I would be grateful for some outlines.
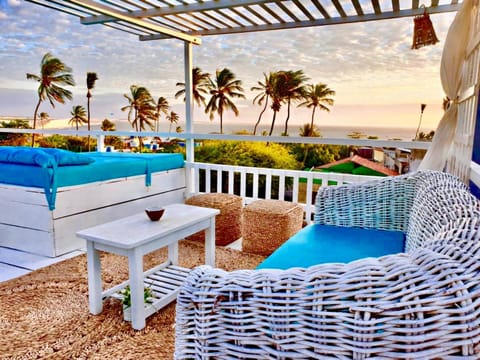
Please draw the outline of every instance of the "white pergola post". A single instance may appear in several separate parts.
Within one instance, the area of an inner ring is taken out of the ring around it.
[[[189,134],[193,133],[193,101],[192,64],[192,42],[184,41],[184,66],[185,88],[185,101],[186,133]],[[186,162],[194,162],[194,138],[186,138]],[[192,169],[187,169],[186,173],[187,189],[188,193],[193,193],[195,187],[193,183],[194,179]]]
[[[193,104],[192,100],[193,95],[192,82],[192,43],[185,41],[184,44],[184,55],[185,89],[186,119],[186,133],[189,134],[193,132]],[[186,159],[189,163],[194,161],[194,139],[187,139],[186,144]]]

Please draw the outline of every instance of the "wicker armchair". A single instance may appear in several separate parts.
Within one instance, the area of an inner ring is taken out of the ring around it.
[[[369,358],[388,359],[478,358],[480,351],[480,212],[478,202],[456,178],[437,172],[423,172],[357,185],[323,189],[317,196],[315,221],[319,223],[401,230],[406,232],[408,252],[379,258],[367,258],[346,264],[322,264],[306,268],[294,268],[287,270],[246,270],[229,272],[204,266],[194,269],[181,288],[177,301],[176,346],[175,355],[177,359],[191,358],[274,359],[308,359],[328,358],[361,359]]]

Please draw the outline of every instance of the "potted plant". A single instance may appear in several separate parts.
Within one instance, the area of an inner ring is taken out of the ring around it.
[[[128,284],[125,288],[120,291],[120,293],[123,297],[121,301],[123,306],[124,320],[129,321],[130,321],[131,317],[131,309],[130,311],[131,303],[131,290],[129,285]],[[153,295],[151,289],[148,287],[144,287],[144,303],[146,304],[150,304],[153,302],[152,297]]]

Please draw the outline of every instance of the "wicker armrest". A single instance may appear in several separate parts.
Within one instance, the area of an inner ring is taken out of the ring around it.
[[[350,226],[390,230],[406,231],[408,223],[408,218],[415,194],[415,187],[419,174],[415,173],[394,177],[389,177],[364,183],[320,188],[316,196],[314,223],[342,226]]]
[[[480,246],[477,229],[476,241],[448,239],[430,243],[429,248],[417,249],[414,253],[393,255],[376,259],[370,258],[347,264],[326,264],[304,269],[276,270],[255,270],[228,272],[203,266],[193,270],[181,288],[177,301],[176,345],[175,358],[180,359],[234,358],[251,359],[272,359],[285,358],[298,359],[330,357],[356,359],[369,357],[386,359],[415,358],[444,358],[450,356],[474,356],[480,349]]]

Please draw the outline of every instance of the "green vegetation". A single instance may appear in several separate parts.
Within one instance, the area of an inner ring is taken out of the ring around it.
[[[57,148],[68,150],[75,152],[84,152],[88,151],[88,139],[84,137],[76,136],[50,135],[52,136],[48,136],[39,138],[37,143],[40,147],[44,147]],[[96,147],[96,141],[93,139],[91,139],[91,145]]]
[[[30,137],[30,134],[12,133],[0,132],[0,145],[7,146],[7,145],[12,146],[21,146],[25,145]],[[0,122],[0,128],[31,129],[29,122],[26,120],[16,119],[17,120],[5,121]]]
[[[288,149],[284,146],[278,144],[270,143],[267,147],[266,143],[260,142],[228,141],[217,141],[209,140],[203,142],[203,146],[195,147],[195,157],[196,161],[218,164],[225,164],[254,167],[260,167],[278,169],[299,169],[299,164],[293,155],[289,153]]]

